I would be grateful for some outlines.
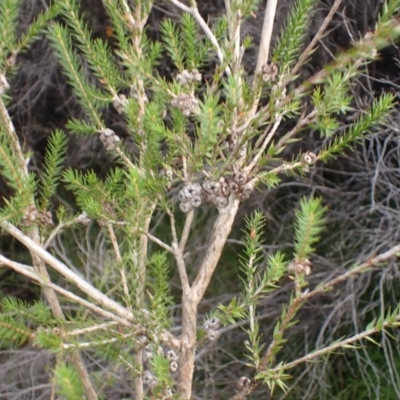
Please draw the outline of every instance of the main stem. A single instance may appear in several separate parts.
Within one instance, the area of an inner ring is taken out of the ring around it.
[[[182,322],[181,349],[179,361],[178,393],[182,400],[191,400],[196,347],[197,329],[197,315],[198,307],[210,282],[220,258],[227,239],[231,231],[232,227],[239,205],[239,200],[231,198],[228,207],[221,210],[217,219],[214,224],[208,247],[196,278],[189,289],[184,290],[182,298]]]

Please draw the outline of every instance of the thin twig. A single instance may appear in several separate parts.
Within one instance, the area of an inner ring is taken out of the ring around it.
[[[107,308],[111,309],[123,318],[132,321],[133,317],[132,313],[118,303],[108,297],[95,288],[80,276],[68,268],[65,264],[61,262],[13,225],[8,222],[2,222],[0,226],[8,232],[12,236],[27,247],[31,252],[39,257],[50,266],[60,273],[64,277],[72,282],[85,293]]]
[[[49,282],[32,267],[12,261],[0,254],[0,266],[4,265],[11,268],[17,272],[29,278],[43,286],[51,289],[59,293],[65,297],[89,309],[105,318],[113,320],[120,324],[131,327],[133,326],[131,322],[130,324],[126,319],[118,317],[118,316],[95,305],[67,290],[51,282]]]
[[[123,288],[124,294],[127,302],[129,300],[130,296],[129,290],[128,287],[127,280],[124,268],[122,261],[122,258],[117,240],[113,226],[111,223],[107,223],[107,226],[110,237],[111,242],[113,247],[117,262],[121,277]],[[127,308],[131,311],[131,306]]]
[[[253,159],[244,170],[248,173],[254,168],[259,160],[263,154],[266,148],[272,139],[276,132],[282,120],[282,116],[278,115],[272,128],[259,150],[258,149],[257,153],[253,158]]]
[[[277,0],[268,0],[265,11],[264,18],[263,26],[261,35],[258,55],[257,62],[255,70],[255,75],[253,83],[253,90],[257,85],[257,76],[261,73],[263,65],[268,62],[269,52],[272,35],[273,27],[277,5]]]
[[[176,260],[181,283],[182,285],[183,295],[184,297],[190,295],[191,290],[184,260],[183,254],[178,245],[174,241],[173,245],[174,255]]]
[[[189,236],[194,216],[194,210],[191,210],[190,212],[186,214],[186,217],[184,226],[179,244],[179,248],[182,253],[183,253]]]
[[[102,345],[114,343],[123,339],[131,338],[138,334],[135,332],[130,332],[132,333],[119,335],[119,337],[115,337],[110,339],[105,339],[100,341],[86,342],[82,342],[70,344],[63,344],[60,346],[64,349],[73,349],[86,348],[96,346],[100,346]]]
[[[273,373],[290,369],[302,363],[310,361],[325,354],[331,353],[341,348],[346,348],[352,343],[356,342],[371,336],[381,330],[375,327],[349,338],[321,349],[317,350],[289,363],[283,364],[271,369],[270,372]],[[382,328],[393,326],[391,322],[382,323]],[[400,317],[396,317],[396,321],[400,321]]]
[[[390,258],[394,256],[400,256],[400,245],[396,245],[387,251],[366,261],[343,274],[321,285],[312,291],[307,291],[301,294],[297,302],[304,302],[314,296],[325,292],[329,290],[334,286],[349,279],[351,277],[364,272],[370,268],[388,260]],[[271,374],[293,368],[294,367],[301,363],[306,362],[325,354],[329,353],[354,342],[370,336],[379,331],[377,328],[372,328],[350,338],[334,344],[325,348],[315,351],[289,363],[278,366],[269,370]],[[258,385],[260,381],[254,381],[250,389],[241,391],[231,398],[231,400],[235,400],[244,399],[254,391]],[[383,323],[383,327],[390,326],[391,322]],[[396,321],[400,321],[400,316],[397,316]]]
[[[351,269],[345,273],[327,282],[322,284],[315,289],[311,291],[303,293],[302,300],[307,300],[314,296],[325,292],[329,290],[334,286],[349,279],[349,278],[353,276],[361,273],[376,265],[385,261],[394,256],[400,256],[400,245],[396,245],[384,253],[374,257],[359,265]]]
[[[174,251],[172,247],[165,243],[148,232],[146,234],[149,239],[153,242],[157,244],[164,249],[172,254],[174,254]]]
[[[288,81],[296,74],[306,60],[310,53],[325,31],[327,27],[343,0],[336,0],[332,6],[330,11],[326,17],[324,21],[318,30],[316,34],[307,47],[301,55],[297,63],[291,71],[289,76]]]
[[[0,95],[0,120],[5,130],[13,148],[14,153],[17,157],[18,165],[16,166],[19,170],[19,174],[27,180],[29,175],[28,169],[28,165],[19,142],[18,136],[5,105],[2,97]],[[79,374],[85,389],[88,400],[97,400],[98,396],[93,386],[83,361],[78,353],[71,354],[72,361]],[[45,298],[54,316],[61,319],[65,318],[57,297],[54,291],[48,287],[43,286],[42,291]],[[30,249],[29,249],[34,267],[44,278],[48,282],[52,282],[47,271],[46,266],[42,258]],[[34,245],[39,246],[41,242],[39,228],[35,225],[27,237]],[[32,195],[30,202],[36,211],[35,200]],[[5,221],[0,224],[2,227],[12,225]]]
[[[181,10],[190,14],[194,17],[205,33],[211,42],[215,49],[219,60],[222,65],[224,61],[224,58],[222,50],[215,36],[210,29],[205,21],[201,16],[198,10],[197,6],[194,1],[194,6],[189,7],[177,0],[170,0],[175,6],[181,9]],[[231,74],[229,67],[226,67],[226,71],[229,76]]]

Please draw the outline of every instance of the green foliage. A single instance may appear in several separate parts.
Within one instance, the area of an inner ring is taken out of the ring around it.
[[[56,2],[55,4],[48,5],[44,11],[37,16],[35,20],[31,22],[29,26],[19,39],[16,46],[13,50],[16,52],[19,52],[26,49],[32,42],[40,38],[40,36],[45,30],[50,21],[54,19],[59,13],[59,6]]]
[[[17,298],[9,296],[2,299],[0,303],[0,309],[3,315],[4,314],[12,315],[14,319],[26,323],[24,324],[42,325],[46,325],[55,324],[56,320],[53,318],[51,313],[48,307],[44,302],[40,301],[35,302],[33,305],[29,305]]]
[[[103,123],[99,115],[98,111],[101,106],[105,106],[110,99],[109,97],[103,94],[100,90],[89,84],[81,63],[77,54],[73,49],[71,35],[67,29],[58,23],[53,23],[49,30],[48,34],[58,59],[62,66],[78,98],[79,103],[82,107],[91,121],[99,130],[103,127]]]
[[[67,136],[61,131],[56,131],[49,137],[48,144],[48,148],[45,155],[45,160],[43,168],[43,173],[41,177],[41,203],[40,208],[42,211],[47,210],[50,206],[52,197],[55,192],[59,182],[62,169],[64,165],[65,158],[67,147]]]
[[[295,233],[295,245],[294,250],[296,259],[301,260],[307,259],[314,250],[313,245],[319,241],[319,235],[324,228],[325,221],[324,216],[326,208],[321,205],[322,201],[321,198],[313,198],[309,200],[303,198],[300,202],[300,209],[296,210]]]
[[[154,253],[149,260],[149,279],[148,283],[152,290],[148,294],[151,312],[152,312],[156,329],[163,328],[169,328],[171,321],[170,313],[168,307],[171,303],[170,289],[168,281],[169,275],[169,264],[165,253]]]
[[[94,74],[102,85],[107,88],[111,95],[115,95],[117,90],[121,87],[121,83],[122,79],[117,68],[113,61],[112,51],[107,44],[101,39],[91,40],[91,34],[86,24],[78,14],[79,6],[78,0],[63,0],[58,3],[61,8],[61,13],[65,18],[72,34],[73,39],[77,41],[79,50],[81,50],[84,57],[88,62]]]
[[[209,312],[207,322],[214,321],[215,336],[197,327],[201,301],[211,281],[234,221],[240,203],[249,197],[259,182],[271,189],[281,185],[280,173],[305,174],[313,163],[330,159],[344,151],[387,120],[395,105],[395,95],[386,94],[376,99],[354,124],[344,127],[339,115],[353,112],[351,90],[362,66],[377,57],[377,51],[400,34],[390,19],[400,9],[396,0],[385,3],[376,31],[336,57],[335,62],[297,88],[291,71],[299,57],[317,2],[313,0],[297,0],[270,59],[278,68],[277,75],[267,81],[262,89],[255,87],[242,63],[245,50],[252,46],[252,37],[240,38],[243,19],[254,15],[258,0],[227,1],[226,13],[211,24],[203,20],[193,1],[189,6],[174,4],[186,11],[177,22],[167,18],[160,23],[161,42],[147,35],[146,25],[153,1],[103,0],[110,23],[110,41],[94,38],[77,0],[58,0],[34,21],[18,41],[15,33],[19,1],[5,0],[0,5],[0,69],[7,73],[6,58],[28,47],[48,24],[47,34],[55,54],[86,117],[67,121],[66,130],[75,135],[98,135],[106,150],[111,152],[115,165],[103,179],[93,171],[63,170],[68,136],[57,130],[49,138],[44,162],[38,177],[27,172],[28,156],[20,152],[18,137],[7,115],[0,115],[0,170],[2,177],[13,192],[0,213],[0,222],[19,223],[34,243],[33,253],[51,242],[61,230],[91,218],[102,241],[99,272],[87,271],[84,281],[71,260],[61,273],[69,282],[60,281],[81,306],[93,309],[93,316],[76,306],[64,321],[56,319],[41,301],[30,306],[12,297],[1,301],[0,342],[2,347],[20,346],[28,342],[57,354],[58,363],[53,375],[59,397],[67,399],[82,399],[85,393],[77,371],[61,361],[65,353],[88,349],[116,366],[124,366],[134,379],[148,368],[157,381],[155,386],[148,388],[149,396],[168,398],[179,395],[186,382],[175,382],[171,372],[171,360],[164,356],[162,348],[178,340],[183,368],[193,369],[196,349],[206,341],[218,338],[221,324],[240,324],[249,336],[244,347],[249,366],[254,369],[251,385],[266,384],[272,392],[278,387],[286,392],[287,364],[276,361],[280,351],[288,345],[287,331],[297,323],[296,316],[306,300],[307,292],[301,293],[311,266],[304,264],[313,252],[324,227],[326,210],[321,199],[302,199],[295,213],[293,259],[289,264],[282,252],[265,254],[266,217],[257,211],[245,218],[246,228],[239,261],[244,291]],[[73,195],[82,214],[76,217],[63,206],[57,210],[59,225],[51,234],[26,216],[27,209],[43,213],[50,208],[60,180]],[[262,336],[257,309],[280,285],[287,275],[295,281],[290,297],[279,305],[280,314],[269,342]],[[193,229],[201,229],[198,208],[207,202],[216,209],[206,217],[218,215],[204,255],[186,253]],[[129,148],[133,142],[134,150],[127,151],[120,137],[117,146],[108,146],[115,136],[105,136],[105,111],[112,106],[126,124]],[[170,280],[175,263],[179,266],[180,287],[182,291],[182,331],[178,336],[171,332],[173,299]],[[302,140],[302,130],[317,129],[328,145],[316,155],[310,149],[290,160],[291,144]],[[369,335],[399,327],[397,308],[375,319],[366,327]],[[165,55],[171,59],[177,69],[164,78],[156,68]],[[339,339],[326,349],[353,348],[354,344]],[[140,353],[147,344],[155,351],[151,360],[143,360]],[[171,230],[157,238],[155,233],[166,229],[165,215]],[[214,58],[219,60],[210,75],[201,69],[215,64]],[[49,23],[59,12],[63,21]],[[195,259],[199,271],[189,265]],[[44,259],[50,265],[54,255]],[[86,253],[83,244],[78,253]],[[185,218],[179,212],[187,210]]]
[[[21,346],[27,342],[31,337],[31,330],[27,329],[24,323],[16,321],[15,319],[10,316],[4,315],[2,312],[0,315],[0,348],[12,348]]]
[[[295,62],[300,52],[311,21],[312,21],[313,11],[317,2],[314,0],[297,0],[291,11],[289,18],[278,42],[273,51],[272,60],[278,65],[283,76],[289,73],[290,69]]]
[[[5,0],[0,2],[0,69],[3,69],[5,62],[8,53],[12,51],[16,40],[16,35],[17,19],[21,1],[19,0]]]
[[[359,118],[343,135],[337,136],[327,148],[320,155],[321,160],[325,161],[333,155],[343,153],[344,149],[349,148],[350,145],[361,140],[366,134],[386,121],[391,114],[393,110],[395,102],[395,95],[388,93],[374,100],[370,108],[366,110],[366,113]]]
[[[0,125],[0,165],[2,169],[2,175],[6,180],[8,185],[12,188],[18,191],[22,191],[25,186],[24,181],[23,175],[20,170],[17,166],[19,162],[17,156],[13,150],[12,144],[7,134]]]
[[[79,376],[78,372],[71,365],[64,363],[58,363],[54,371],[54,381],[56,385],[56,391],[57,395],[66,400],[81,400],[84,396],[84,388]]]

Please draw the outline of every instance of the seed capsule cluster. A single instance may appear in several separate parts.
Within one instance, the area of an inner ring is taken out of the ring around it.
[[[213,317],[206,321],[205,322],[203,326],[207,336],[208,340],[213,341],[217,340],[220,336],[221,334],[220,329],[222,324],[221,323],[220,319],[216,317]]]
[[[86,226],[90,224],[90,219],[85,211],[84,211],[76,218],[76,222],[81,223]]]
[[[115,149],[118,142],[120,142],[120,138],[116,135],[114,131],[108,128],[105,128],[99,132],[100,134],[100,139],[104,146],[107,151],[111,151]]]
[[[179,206],[182,212],[187,213],[194,209],[198,207],[203,203],[203,199],[202,188],[200,184],[196,183],[190,183],[192,184],[185,185],[179,192],[178,198],[180,203]]]
[[[125,111],[125,110],[128,100],[124,94],[119,94],[118,96],[114,97],[112,102],[115,109],[119,114],[123,114]]]
[[[151,343],[147,343],[142,350],[142,355],[143,363],[146,368],[142,376],[143,382],[151,391],[158,383],[157,379],[151,370],[151,360],[155,353],[159,354],[163,353],[162,347],[155,348]],[[178,371],[179,367],[178,360],[178,356],[174,349],[166,349],[164,353],[165,356],[169,362],[169,369],[172,374]],[[143,340],[143,344],[147,342],[147,337]]]
[[[252,386],[252,382],[248,377],[242,376],[237,382],[237,388],[241,391],[251,387]]]
[[[196,69],[193,69],[191,72],[184,70],[176,76],[176,80],[182,85],[184,85],[197,81],[201,81],[202,77],[201,73]]]
[[[222,209],[228,206],[230,196],[233,195],[241,201],[247,200],[250,196],[254,189],[254,184],[252,180],[249,180],[247,175],[243,172],[237,172],[231,177],[221,177],[218,181],[204,180],[202,184],[196,183],[186,184],[179,192],[178,198],[180,203],[179,206],[182,212],[187,213],[196,208],[200,207],[203,202],[212,202],[218,209]]]
[[[157,386],[158,381],[157,380],[153,373],[149,370],[145,370],[143,373],[142,380],[143,380],[143,384],[147,386],[151,389],[152,389],[156,386]]]
[[[193,96],[195,95],[187,94],[180,94],[171,100],[171,106],[177,108],[182,111],[182,113],[186,116],[190,116],[191,113],[195,113],[198,105],[198,100]]]
[[[272,63],[265,63],[262,67],[262,77],[263,81],[267,82],[270,81],[275,81],[275,79],[278,73],[278,68],[276,64]]]
[[[296,258],[288,264],[288,271],[291,273],[298,274],[302,274],[307,276],[310,275],[311,271],[311,263],[309,259],[298,259]]]

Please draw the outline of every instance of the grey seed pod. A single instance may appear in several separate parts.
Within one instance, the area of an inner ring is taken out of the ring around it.
[[[202,74],[196,69],[194,69],[191,71],[192,81],[201,81],[202,77]]]
[[[146,346],[146,347],[142,352],[142,358],[144,363],[145,363],[152,359],[153,355],[152,349],[147,349],[148,346]]]
[[[119,94],[119,95],[113,98],[112,102],[115,109],[119,114],[123,114],[125,111],[125,110],[127,103],[127,99],[125,95],[123,94]]]
[[[228,182],[231,193],[236,194],[240,192],[240,187],[235,181],[231,180],[228,181]]]
[[[115,143],[120,142],[120,138],[115,134],[115,132],[108,128],[106,128],[100,131],[99,130],[100,135],[100,139],[104,146],[106,150],[110,151],[115,149],[116,147]]]
[[[278,73],[278,68],[276,64],[266,62],[262,67],[262,71],[261,69],[262,75],[263,82],[264,81],[266,82],[271,81],[275,81],[275,79]]]
[[[171,360],[172,361],[176,361],[178,360],[178,356],[176,352],[174,350],[170,349],[166,352],[166,355],[167,359]]]
[[[249,181],[244,185],[242,187],[242,194],[246,196],[250,196],[253,193],[254,189],[254,185],[253,181]]]
[[[180,202],[186,202],[188,199],[186,195],[186,192],[182,189],[181,189],[178,194],[178,198]]]
[[[205,326],[208,325],[206,326],[210,329],[219,329],[221,326],[221,322],[219,318],[218,317],[215,317],[211,318],[205,322]]]
[[[303,154],[302,158],[303,162],[309,164],[315,162],[317,159],[317,157],[315,153],[308,151],[307,152]]]
[[[239,379],[237,382],[237,387],[239,390],[243,390],[245,388],[250,386],[251,382],[252,381],[248,378],[244,376],[240,378]]]
[[[212,341],[216,341],[220,336],[221,334],[219,330],[211,329],[207,329],[206,332],[208,340]]]
[[[193,207],[196,208],[200,207],[203,201],[202,197],[199,195],[197,195],[193,197],[190,201]]]
[[[229,202],[228,198],[224,197],[216,196],[213,202],[218,209],[222,209],[227,207]]]
[[[244,201],[248,199],[249,199],[250,195],[247,195],[243,193],[239,193],[238,195],[237,193],[237,199],[238,197],[239,201]]]
[[[85,211],[84,211],[77,217],[76,221],[79,223],[81,223],[86,226],[90,224],[90,219]]]
[[[247,174],[246,174],[243,172],[238,172],[233,175],[233,180],[239,185],[244,185],[247,181]]]
[[[194,184],[189,184],[184,186],[179,192],[179,200],[182,202],[186,200],[192,199],[194,197],[200,194],[202,190],[200,184],[196,183],[192,183]]]
[[[218,182],[206,180],[207,181],[204,181],[202,186],[204,190],[210,194],[219,195],[220,193],[221,188],[221,184]]]
[[[170,365],[169,368],[170,366],[170,370],[173,374],[174,373],[179,369],[179,364],[175,361],[171,361]]]
[[[147,370],[145,371],[144,371],[142,379],[143,379],[143,383],[151,388],[153,388],[157,385],[157,381],[152,372],[148,370]]]
[[[309,259],[295,259],[289,263],[288,266],[288,271],[291,273],[303,274],[307,276],[310,275],[311,271],[311,263]]]
[[[193,205],[189,202],[181,202],[179,205],[181,211],[185,213],[189,213],[193,208]]]
[[[149,342],[148,338],[144,335],[143,335],[139,337],[137,341],[138,341],[138,344],[144,346],[148,344],[149,344]]]
[[[221,192],[223,196],[228,197],[229,197],[229,196],[231,192],[231,190],[229,184],[227,182],[223,182],[222,184],[221,182]]]

